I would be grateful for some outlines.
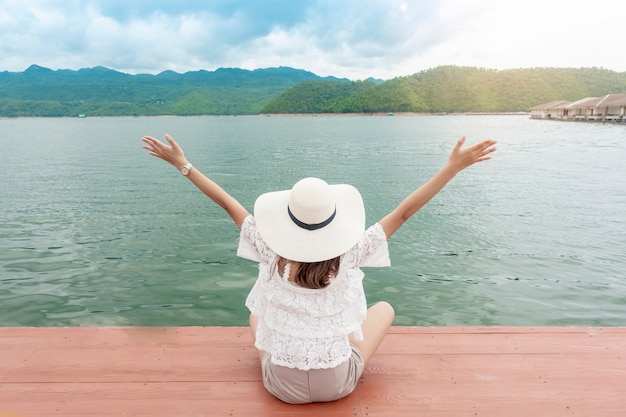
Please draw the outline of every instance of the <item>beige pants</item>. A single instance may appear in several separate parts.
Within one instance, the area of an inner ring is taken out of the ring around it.
[[[352,355],[348,360],[334,368],[326,369],[314,369],[306,371],[272,364],[270,355],[266,354],[263,359],[262,364],[263,382],[266,389],[272,394],[282,401],[293,404],[302,404],[314,402],[326,402],[338,400],[348,395],[355,389],[364,368],[364,363],[361,353],[356,346],[352,345]]]

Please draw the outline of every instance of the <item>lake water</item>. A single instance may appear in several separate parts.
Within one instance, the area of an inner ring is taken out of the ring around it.
[[[469,143],[488,137],[500,141],[494,160],[473,166],[459,175],[389,241],[393,268],[367,268],[365,286],[369,303],[387,299],[397,309],[396,325],[571,325],[610,326],[626,325],[626,126],[530,120],[527,116],[259,117],[28,119],[0,119],[1,172],[0,198],[0,326],[165,325],[246,325],[248,314],[243,302],[256,277],[256,264],[236,257],[238,231],[225,214],[166,163],[145,154],[139,138],[145,134],[161,137],[168,131],[178,140],[193,163],[251,209],[258,193],[291,187],[300,177],[318,176],[332,183],[349,182],[361,190],[367,209],[368,224],[375,222],[443,165],[456,139],[465,133]]]

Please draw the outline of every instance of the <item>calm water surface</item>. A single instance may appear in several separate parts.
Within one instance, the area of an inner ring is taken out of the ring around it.
[[[527,116],[344,117],[259,117],[12,119],[0,120],[0,145],[2,149],[0,196],[0,326],[168,325],[246,325],[248,315],[243,302],[256,277],[256,264],[235,257],[238,232],[226,215],[167,164],[146,155],[139,139],[145,134],[161,137],[168,131],[182,144],[189,159],[251,210],[255,197],[262,192],[289,188],[303,176],[319,176],[331,183],[348,182],[362,190],[370,225],[442,167],[456,139],[464,133],[470,143],[489,136],[500,141],[494,160],[466,169],[389,241],[393,268],[367,268],[365,285],[369,302],[388,300],[397,308],[396,325],[626,325],[626,126],[528,120]]]

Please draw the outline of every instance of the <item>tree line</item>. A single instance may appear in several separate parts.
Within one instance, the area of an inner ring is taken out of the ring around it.
[[[555,100],[574,101],[584,97],[626,92],[626,74],[599,68],[543,68],[496,70],[472,67],[444,66],[385,81],[353,81],[332,77],[320,77],[310,72],[286,67],[262,69],[252,71],[232,68],[213,71],[197,71],[181,74],[168,71],[155,75],[131,75],[100,67],[80,70],[52,70],[34,65],[22,73],[0,72],[0,117],[38,116],[57,117],[77,116],[236,115],[275,113],[366,113],[389,112],[524,112],[536,105]]]
[[[380,84],[368,82],[348,82],[341,86],[325,81],[309,81],[300,83],[275,99],[263,108],[263,113],[360,113],[393,112],[444,113],[461,112],[527,112],[532,106],[556,100],[574,101],[586,97],[626,92],[626,74],[597,68],[566,69],[548,68],[505,70],[500,71],[470,67],[444,66],[423,71],[413,75],[393,79]]]

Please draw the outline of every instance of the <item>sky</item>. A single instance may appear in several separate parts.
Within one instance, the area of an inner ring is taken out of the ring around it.
[[[371,77],[385,79],[410,75],[442,65],[470,66],[497,70],[539,67],[598,67],[625,73],[626,61],[623,27],[626,16],[626,1],[620,0],[420,0],[67,0],[0,0],[0,71],[22,71],[34,64],[53,69],[76,69],[102,66],[132,74],[145,73],[156,74],[169,69],[181,73],[203,69],[213,71],[221,67],[252,69],[285,66],[307,70],[319,75],[361,80]]]

